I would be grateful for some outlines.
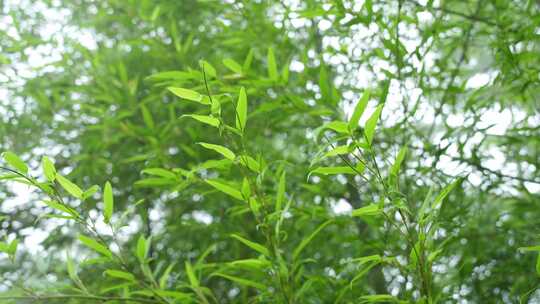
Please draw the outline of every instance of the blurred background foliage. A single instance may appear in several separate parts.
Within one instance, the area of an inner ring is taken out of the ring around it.
[[[235,101],[239,86],[246,87],[249,103],[249,123],[245,133],[251,155],[264,159],[270,173],[262,184],[273,190],[275,173],[283,169],[287,174],[287,194],[295,200],[283,227],[290,249],[329,217],[337,222],[325,228],[303,254],[314,259],[303,266],[305,278],[300,303],[332,303],[357,273],[346,261],[371,254],[393,255],[402,260],[409,258],[401,235],[389,232],[388,225],[349,217],[350,210],[378,201],[378,180],[347,176],[307,176],[312,161],[340,138],[318,136],[318,128],[331,120],[346,121],[360,96],[368,87],[373,93],[368,112],[389,90],[374,144],[381,170],[387,171],[401,146],[410,150],[401,170],[400,183],[410,211],[415,214],[431,186],[437,191],[461,175],[466,180],[447,197],[438,221],[437,242],[445,245],[437,263],[433,264],[434,282],[441,303],[514,303],[527,294],[540,301],[534,254],[520,252],[518,248],[539,243],[540,157],[540,82],[540,4],[536,1],[488,0],[245,1],[145,0],[54,0],[24,1],[4,0],[0,2],[0,150],[13,150],[37,172],[42,155],[54,159],[58,170],[83,187],[113,182],[118,210],[136,209],[121,238],[127,248],[134,247],[140,233],[152,237],[152,265],[161,270],[172,262],[194,261],[210,248],[205,260],[210,264],[250,257],[252,251],[229,237],[232,232],[262,242],[255,219],[228,196],[213,191],[204,183],[152,178],[141,171],[148,168],[189,169],[218,158],[216,153],[198,146],[196,142],[225,143],[216,131],[180,115],[200,112],[197,104],[182,102],[165,88],[169,86],[183,87],[206,93],[199,61],[204,60],[216,71],[207,70],[209,90],[224,104]],[[77,234],[78,226],[58,219],[36,219],[46,212],[38,194],[25,187],[6,186],[0,191],[2,237],[21,239],[16,265],[3,256],[0,261],[2,292],[24,287],[39,290],[62,290],[70,283],[63,261]],[[347,303],[367,294],[391,294],[402,299],[416,299],[419,292],[413,278],[392,266],[380,266],[358,282],[342,298]],[[256,294],[229,281],[203,275],[201,282],[223,303],[278,302],[270,298],[257,300]],[[80,267],[79,275],[90,288],[99,290],[111,284],[95,266]],[[227,165],[203,173],[241,182],[238,170]],[[78,207],[97,219],[100,196]],[[170,285],[187,276],[182,267],[174,268]],[[343,158],[323,159],[325,166],[343,166]],[[234,109],[223,107],[223,116],[233,120]],[[265,284],[266,278],[253,275],[251,279]],[[275,56],[277,76],[271,65]],[[84,260],[86,252],[76,258]]]

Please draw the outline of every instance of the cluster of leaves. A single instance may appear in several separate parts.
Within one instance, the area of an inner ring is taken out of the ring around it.
[[[259,1],[39,0],[21,4],[2,3],[0,26],[0,97],[0,149],[3,153],[0,199],[1,256],[0,302],[99,303],[333,303],[394,302],[423,303],[468,302],[480,303],[525,301],[538,298],[539,277],[534,266],[540,214],[538,209],[539,121],[538,41],[539,7],[534,0],[356,1]],[[31,66],[40,55],[53,58],[43,65]],[[60,26],[54,36],[44,33]]]
[[[282,227],[286,218],[291,216],[294,200],[292,192],[288,198],[286,188],[286,164],[273,168],[259,155],[256,160],[247,149],[247,134],[248,100],[245,87],[240,88],[237,101],[232,103],[229,95],[211,95],[204,70],[209,70],[212,77],[216,76],[214,68],[208,62],[201,62],[207,96],[187,88],[168,87],[169,91],[184,100],[199,103],[207,114],[184,114],[179,119],[187,117],[217,129],[229,147],[210,143],[198,143],[204,148],[220,154],[224,159],[206,162],[190,170],[181,168],[170,170],[163,168],[147,168],[143,172],[152,176],[139,181],[139,186],[152,187],[177,183],[181,178],[183,188],[201,182],[242,203],[232,207],[234,214],[251,213],[263,244],[232,233],[231,238],[253,250],[252,257],[216,263],[204,263],[205,253],[193,264],[185,260],[186,282],[176,282],[176,288],[168,289],[167,283],[175,263],[171,263],[164,269],[152,269],[148,255],[151,240],[140,234],[134,251],[139,267],[134,270],[126,260],[131,251],[123,247],[117,237],[119,229],[128,224],[129,210],[113,220],[114,198],[112,186],[106,181],[100,197],[103,201],[100,220],[109,227],[112,236],[108,239],[97,228],[96,221],[65,201],[59,187],[67,195],[83,204],[101,190],[97,184],[85,190],[57,172],[53,163],[47,156],[42,159],[42,175],[46,181],[40,181],[29,174],[27,165],[12,152],[4,152],[4,159],[9,166],[1,168],[10,173],[2,178],[36,187],[50,198],[43,202],[54,211],[41,216],[74,221],[87,233],[77,236],[80,243],[102,256],[83,262],[104,267],[103,274],[121,282],[108,287],[96,294],[87,288],[79,276],[71,256],[67,256],[67,271],[78,293],[70,297],[100,300],[166,303],[197,301],[201,303],[220,302],[211,289],[201,284],[201,280],[207,280],[213,277],[229,280],[243,287],[259,290],[255,297],[258,301],[292,303],[303,302],[304,294],[311,291],[316,280],[307,273],[304,264],[315,261],[302,258],[303,251],[323,229],[339,219],[329,218],[302,238],[291,252],[284,243],[289,241]],[[396,259],[397,253],[383,256],[378,254],[353,259],[349,263],[360,268],[353,278],[335,294],[337,302],[341,301],[359,280],[372,268],[381,264],[403,267],[405,272],[417,278],[421,292],[419,301],[428,303],[439,297],[432,294],[432,265],[441,251],[434,237],[437,225],[435,221],[442,202],[459,180],[448,186],[434,199],[429,193],[415,216],[407,207],[406,196],[399,191],[398,175],[407,151],[406,147],[401,149],[386,178],[381,175],[372,145],[378,120],[383,108],[387,88],[381,96],[383,100],[367,120],[359,135],[354,133],[369,101],[370,91],[366,91],[356,106],[349,122],[332,121],[320,128],[321,134],[328,130],[335,132],[340,140],[346,139],[351,144],[333,147],[315,160],[316,164],[329,157],[342,157],[347,167],[316,167],[307,175],[355,175],[367,180],[365,170],[381,185],[380,201],[354,210],[350,215],[364,219],[382,216],[401,235],[406,239],[411,249],[408,265],[401,265]],[[232,166],[241,177],[241,181],[221,178],[208,178],[199,170],[218,170]],[[399,301],[391,295],[367,295],[359,298],[366,302]],[[227,119],[220,114],[233,104],[234,125],[227,124]],[[269,49],[269,78],[276,75],[273,51]],[[143,108],[142,115],[149,129],[154,125],[151,115]],[[123,298],[107,297],[102,294],[123,289]],[[17,244],[14,240],[5,251],[13,257]],[[33,295],[33,299],[52,299],[59,296]],[[356,157],[357,165],[347,161],[348,155]],[[413,221],[419,224],[416,232],[410,227]],[[153,76],[166,80],[171,74]],[[118,252],[111,250],[112,244],[117,244]],[[395,221],[392,214],[399,214],[401,218]]]

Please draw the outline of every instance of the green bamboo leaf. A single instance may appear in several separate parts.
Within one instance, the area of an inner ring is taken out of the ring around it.
[[[177,179],[177,175],[175,173],[163,168],[148,168],[142,170],[141,173],[146,174],[163,177],[169,179],[173,179],[173,180]]]
[[[364,130],[366,139],[369,145],[371,146],[374,135],[376,127],[378,121],[383,108],[384,104],[379,104],[376,109],[367,121]]]
[[[350,119],[349,122],[348,126],[350,130],[355,130],[358,126],[359,121],[367,106],[370,96],[370,89],[366,89],[363,94],[361,98],[358,102]]]
[[[450,192],[459,184],[460,184],[463,179],[464,178],[458,178],[452,183],[446,186],[439,194],[435,199],[432,204],[431,208],[434,209],[440,206],[443,201]]]
[[[104,273],[110,277],[122,279],[130,281],[134,281],[136,280],[134,275],[130,273],[123,271],[117,270],[107,269]]]
[[[293,254],[293,259],[296,260],[304,249],[315,237],[315,236],[327,226],[332,223],[332,220],[327,220],[327,221],[323,223],[314,231],[308,236],[302,239],[302,240],[298,246],[294,249]]]
[[[55,201],[50,201],[46,200],[42,202],[44,203],[48,206],[54,209],[75,217],[80,217],[79,213],[77,212],[73,209],[66,206]]]
[[[267,56],[268,74],[269,78],[275,81],[279,80],[278,79],[278,70],[275,58],[274,52],[272,47],[271,46],[268,50]]]
[[[181,98],[203,104],[210,104],[209,100],[204,98],[201,94],[195,91],[183,88],[177,87],[168,87],[167,89],[175,95]]]
[[[173,262],[167,267],[161,276],[159,280],[159,285],[161,289],[165,289],[169,280],[170,276],[170,274],[176,264],[177,263]]]
[[[346,174],[350,174],[354,175],[355,174],[362,173],[364,169],[364,167],[362,164],[358,164],[354,169],[348,166],[326,167],[318,167],[310,172],[308,177],[313,174],[326,175]]]
[[[249,71],[251,66],[251,64],[253,60],[254,54],[254,50],[252,49],[250,49],[245,59],[242,67],[243,71]]]
[[[258,173],[261,171],[261,166],[258,161],[251,157],[247,155],[241,155],[237,157],[240,163],[252,171]]]
[[[536,264],[536,272],[539,277],[540,275],[540,252],[537,257]]]
[[[136,251],[136,255],[140,262],[143,263],[146,261],[146,258],[148,250],[147,241],[143,235],[140,235],[137,242]]]
[[[28,168],[26,164],[15,154],[9,151],[5,151],[2,155],[4,159],[8,164],[19,172],[24,174],[28,173]]]
[[[236,158],[236,155],[229,149],[223,146],[219,145],[212,144],[208,143],[200,142],[201,143],[197,143],[207,149],[213,150],[219,153],[228,159],[233,160]]]
[[[394,296],[382,294],[380,295],[369,295],[360,297],[361,301],[360,303],[399,303],[400,301],[396,298]]]
[[[144,122],[147,127],[152,130],[154,129],[155,125],[152,115],[148,109],[144,104],[141,104],[140,107],[142,113],[143,119]]]
[[[379,207],[379,205],[378,204],[370,204],[370,205],[353,210],[351,214],[354,217],[372,216],[381,215],[383,210]]]
[[[408,149],[406,146],[403,146],[398,153],[398,154],[394,163],[391,168],[391,175],[393,175],[397,176],[401,167],[401,165],[407,153]]]
[[[244,199],[241,192],[233,187],[221,182],[214,180],[206,180],[207,183],[218,190],[228,195],[237,199],[242,200]]]
[[[105,246],[93,239],[85,236],[83,235],[79,235],[79,239],[84,245],[93,250],[109,258],[112,258],[113,256],[112,252]]]
[[[43,156],[42,161],[42,169],[45,176],[48,181],[52,182],[55,180],[56,174],[56,170],[54,165],[50,159],[46,156]]]
[[[240,74],[242,74],[242,67],[239,63],[232,59],[228,58],[227,58],[222,61],[223,63],[227,68],[235,73]]]
[[[282,207],[282,202],[284,201],[285,197],[286,177],[286,173],[287,172],[283,171],[280,177],[278,188],[276,196],[276,211],[281,211]]]
[[[341,155],[349,154],[350,153],[352,149],[347,145],[341,145],[343,146],[338,146],[329,151],[324,154],[323,158],[336,156]]]
[[[191,264],[189,261],[185,261],[185,270],[188,277],[189,282],[192,287],[199,287],[200,285],[199,280],[198,280],[196,275],[195,274]]]
[[[105,183],[103,195],[104,205],[104,213],[105,223],[109,223],[113,213],[114,205],[114,198],[111,184],[108,181]]]
[[[253,287],[262,290],[266,289],[266,286],[260,283],[245,279],[221,273],[214,273],[210,276],[218,276],[237,283],[244,286]]]
[[[78,287],[82,290],[86,292],[88,292],[86,288],[80,279],[78,275],[74,264],[69,252],[66,252],[66,258],[67,268],[68,274],[70,278],[75,284]]]
[[[187,115],[183,115],[180,117],[189,117],[198,121],[209,125],[217,128],[218,126],[219,128],[220,123],[219,119],[216,118],[211,116],[205,115],[189,114],[185,114]]]
[[[239,241],[245,245],[258,252],[266,256],[270,256],[270,253],[268,249],[264,246],[260,244],[246,239],[236,234],[232,234],[231,237]]]
[[[56,179],[60,185],[65,190],[70,194],[76,198],[77,198],[81,199],[83,195],[83,191],[75,184],[73,183],[69,180],[61,175],[57,174]]]
[[[340,121],[332,121],[323,126],[323,129],[330,129],[338,133],[347,134],[349,133],[349,128],[347,123]]]
[[[248,269],[251,270],[259,271],[269,267],[272,265],[268,260],[264,259],[243,259],[241,260],[237,260],[227,263],[227,267],[235,269],[242,270]]]
[[[200,60],[199,62],[205,73],[209,78],[215,78],[217,74],[215,69],[211,64],[204,60]]]
[[[535,251],[540,252],[540,245],[535,245],[537,246],[523,247],[518,248],[518,250],[523,251],[521,252],[526,252]]]
[[[242,132],[243,133],[246,126],[247,116],[247,99],[246,92],[244,87],[241,87],[239,94],[239,95],[236,108],[236,128]]]

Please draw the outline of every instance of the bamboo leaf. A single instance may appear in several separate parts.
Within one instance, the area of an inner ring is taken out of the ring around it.
[[[227,68],[235,73],[240,74],[242,74],[242,66],[234,60],[229,58],[227,58],[222,61],[223,63]]]
[[[370,146],[371,146],[374,135],[376,127],[378,121],[383,108],[384,104],[380,104],[375,110],[368,120],[367,121],[365,127],[365,136],[367,141]]]
[[[112,188],[111,184],[108,181],[105,183],[103,195],[104,205],[104,213],[105,223],[109,223],[113,213],[114,205],[114,200]]]
[[[240,191],[231,186],[221,182],[214,180],[206,180],[207,183],[218,190],[228,195],[237,199],[242,200],[244,199]]]
[[[133,274],[123,271],[117,270],[113,270],[109,269],[104,272],[104,273],[110,277],[122,279],[130,281],[135,281],[135,278]]]
[[[168,87],[167,89],[175,95],[183,99],[184,99],[196,102],[203,104],[210,104],[209,100],[205,99],[201,94],[195,91],[183,88],[177,87]]]
[[[378,204],[370,204],[370,205],[353,210],[351,215],[354,217],[372,216],[381,215],[383,210],[379,207],[379,205]]]
[[[147,241],[143,235],[141,234],[138,239],[136,247],[136,255],[140,262],[143,263],[146,261],[147,251],[148,253],[148,248]]]
[[[298,246],[294,249],[293,254],[293,258],[295,261],[304,249],[315,237],[315,236],[327,226],[332,223],[332,220],[327,220],[327,221],[323,223],[308,236],[302,239],[302,240]]]
[[[9,151],[5,151],[2,155],[4,159],[8,164],[19,172],[25,174],[29,173],[28,172],[28,168],[26,164],[15,154]]]
[[[276,208],[275,206],[276,211],[281,211],[282,207],[282,202],[284,201],[285,197],[286,177],[286,173],[287,172],[283,171],[280,177],[278,188],[276,196]]]
[[[270,256],[270,253],[266,247],[260,244],[246,239],[236,234],[233,234],[230,236],[239,241],[245,245],[262,254],[266,256]]]
[[[218,126],[219,128],[220,123],[219,119],[216,118],[211,116],[205,115],[189,114],[185,114],[187,115],[183,115],[180,117],[189,117],[203,123],[217,128]]]
[[[75,184],[73,183],[69,180],[61,175],[57,174],[59,175],[56,175],[56,179],[60,185],[65,190],[71,195],[77,198],[81,199],[83,195],[83,191]]]
[[[54,165],[50,159],[46,156],[45,155],[42,159],[42,169],[45,176],[48,181],[52,182],[55,180],[56,176],[56,170]]]
[[[256,288],[262,290],[266,289],[266,286],[260,283],[245,279],[221,273],[215,273],[210,276],[218,276],[234,282],[239,284],[245,286]]]
[[[273,48],[269,47],[268,50],[267,56],[268,74],[269,78],[275,81],[279,80],[278,79],[278,70],[276,62],[274,53]]]
[[[236,128],[239,130],[243,133],[246,126],[247,116],[247,99],[246,92],[244,87],[243,86],[240,90],[236,108]]]
[[[207,149],[213,150],[219,153],[228,159],[233,160],[236,158],[236,155],[229,149],[223,146],[219,145],[201,142],[199,143],[197,143]]]
[[[145,105],[141,104],[140,109],[141,107],[141,112],[143,116],[143,120],[145,124],[149,129],[153,130],[155,128],[155,124],[152,115],[148,109]]]
[[[348,126],[350,130],[352,130],[358,127],[358,125],[359,121],[367,106],[370,96],[370,89],[366,89],[363,94],[361,98],[358,102],[349,121],[349,122]]]
[[[448,194],[459,184],[460,184],[463,179],[464,178],[459,178],[452,183],[446,186],[439,194],[435,199],[432,204],[432,209],[439,207]]]
[[[191,264],[189,261],[185,261],[185,270],[188,277],[189,282],[192,287],[199,287],[200,283],[195,274]]]
[[[109,258],[112,258],[113,256],[112,252],[105,246],[93,239],[85,236],[83,235],[79,235],[79,239],[84,245],[93,250]]]

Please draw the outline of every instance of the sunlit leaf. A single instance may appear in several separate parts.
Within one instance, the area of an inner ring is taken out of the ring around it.
[[[217,128],[218,126],[219,128],[220,123],[219,119],[216,118],[211,116],[204,115],[190,114],[185,114],[187,115],[182,115],[182,117],[189,117],[194,119],[198,121],[209,125]]]
[[[266,247],[262,245],[255,242],[253,242],[242,237],[236,234],[233,234],[230,236],[239,241],[245,245],[258,252],[266,256],[270,256],[270,253]]]
[[[213,150],[219,153],[228,159],[233,160],[237,157],[236,156],[231,150],[226,147],[219,145],[201,142],[199,143],[197,143],[205,148]]]
[[[77,198],[81,199],[83,195],[83,191],[75,184],[66,178],[61,175],[57,174],[56,177],[57,182],[70,194],[76,198]]]
[[[243,132],[246,126],[247,116],[247,99],[246,92],[244,87],[243,86],[240,90],[236,108],[236,128]]]
[[[2,153],[2,155],[5,161],[12,167],[21,173],[25,174],[28,173],[28,168],[26,164],[15,154],[9,151],[5,151],[7,152]]]
[[[104,213],[105,223],[109,223],[113,213],[114,205],[114,201],[113,192],[111,184],[108,181],[105,183],[103,195],[104,205]]]
[[[373,113],[370,117],[366,122],[365,128],[364,130],[366,139],[369,145],[371,145],[375,132],[376,126],[383,108],[384,104],[379,104]]]
[[[42,159],[42,169],[44,174],[48,181],[52,182],[55,180],[56,176],[56,170],[54,165],[50,159],[46,156],[45,155]]]
[[[79,239],[84,245],[93,250],[107,257],[112,258],[113,256],[112,252],[105,246],[93,239],[85,236],[83,235],[79,235]]]
[[[349,121],[348,125],[349,129],[353,130],[354,129],[358,127],[358,124],[367,106],[370,96],[370,89],[366,89],[363,94],[361,98],[358,102]]]
[[[237,199],[242,200],[244,199],[241,192],[236,189],[233,187],[224,183],[214,180],[206,180],[206,184],[207,183],[216,189],[228,195]]]

